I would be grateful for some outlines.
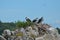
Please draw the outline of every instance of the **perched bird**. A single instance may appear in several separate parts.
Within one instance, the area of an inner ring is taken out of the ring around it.
[[[25,17],[25,18],[27,22],[31,22],[31,20],[27,17]]]
[[[37,23],[41,23],[43,21],[43,17],[41,17],[38,21]]]
[[[36,22],[38,18],[36,18],[31,22]]]

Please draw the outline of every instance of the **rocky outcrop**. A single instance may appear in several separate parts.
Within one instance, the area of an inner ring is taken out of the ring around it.
[[[2,36],[0,35],[0,40],[7,40]]]
[[[50,34],[45,34],[44,36],[35,38],[35,40],[60,40],[60,37],[55,37],[54,35]]]
[[[8,33],[4,35],[6,35],[10,36],[10,38],[9,36],[7,40],[56,40],[60,40],[60,35],[59,35],[57,30],[56,29],[51,27],[46,30],[47,32],[46,34],[43,30],[44,29],[39,30],[41,31],[40,35],[38,29],[36,29],[36,26],[32,28],[30,25],[29,27],[25,28],[27,29],[21,28],[19,32],[19,29],[18,32],[16,34],[12,35],[8,35]],[[2,37],[0,37],[1,40],[4,39],[2,40],[6,40],[2,35]],[[14,32],[13,30],[12,32]],[[42,33],[44,32],[44,34]]]

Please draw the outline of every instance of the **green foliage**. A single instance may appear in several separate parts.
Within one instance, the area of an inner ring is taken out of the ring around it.
[[[14,30],[16,28],[16,24],[12,22],[8,23],[10,22],[1,22],[0,20],[0,36],[1,34],[3,31],[3,30],[7,29]]]
[[[60,28],[55,28],[57,29],[59,34],[60,34]]]
[[[16,25],[18,28],[22,28],[21,27],[25,28],[33,23],[29,22],[26,22],[18,21],[17,20]]]

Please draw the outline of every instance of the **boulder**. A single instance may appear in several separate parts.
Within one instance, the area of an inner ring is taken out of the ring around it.
[[[7,40],[2,36],[0,35],[0,40]]]

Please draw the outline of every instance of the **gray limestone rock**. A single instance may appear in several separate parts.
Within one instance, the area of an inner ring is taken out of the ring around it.
[[[2,36],[0,35],[0,40],[7,40]]]

